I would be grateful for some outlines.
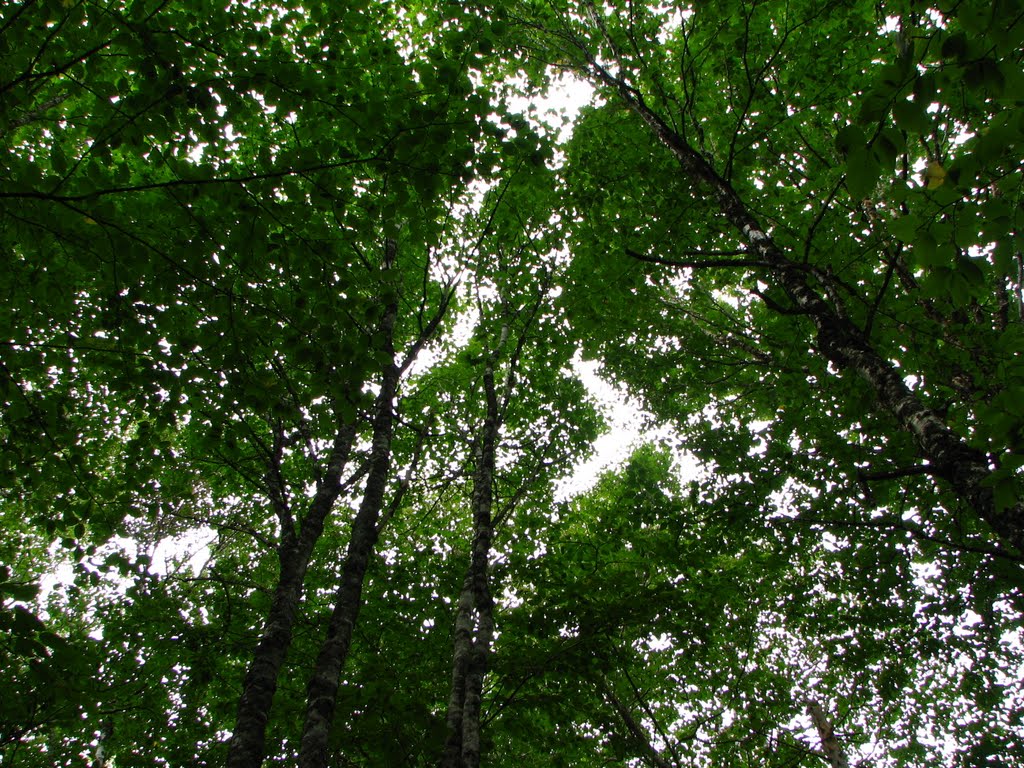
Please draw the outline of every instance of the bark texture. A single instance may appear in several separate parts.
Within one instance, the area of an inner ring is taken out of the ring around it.
[[[107,742],[113,735],[114,730],[113,721],[108,719],[103,725],[98,736],[91,763],[91,768],[105,768],[108,764],[107,751],[106,746]]]
[[[984,482],[992,473],[985,453],[971,447],[949,427],[938,413],[926,407],[907,386],[896,367],[874,348],[865,333],[819,292],[826,284],[816,288],[812,270],[788,257],[759,223],[728,181],[717,172],[710,162],[648,106],[640,93],[599,63],[586,51],[590,74],[602,83],[615,89],[623,100],[644,122],[664,146],[671,151],[685,174],[692,180],[709,188],[721,212],[739,233],[752,254],[767,264],[768,275],[786,294],[801,314],[806,315],[815,327],[817,350],[840,370],[856,372],[870,384],[879,402],[915,440],[920,454],[934,470],[933,474],[947,481],[954,491],[1007,543],[1024,553],[1024,503],[1019,501],[1010,508],[999,510],[992,489]]]
[[[356,431],[354,423],[338,427],[327,468],[297,534],[288,521],[282,520],[281,538],[278,549],[279,563],[279,576],[272,603],[261,636],[246,674],[236,716],[236,726],[229,744],[227,763],[228,768],[252,768],[262,764],[265,754],[265,733],[279,674],[292,639],[294,623],[302,593],[305,576],[313,550],[322,533],[325,522],[341,490],[341,478],[348,461]]]
[[[359,612],[364,578],[379,532],[377,524],[383,504],[391,467],[391,444],[394,420],[394,401],[402,369],[394,363],[393,335],[398,309],[397,300],[388,305],[380,328],[385,339],[385,351],[393,361],[386,366],[375,405],[369,470],[362,500],[352,526],[351,535],[328,629],[307,687],[307,709],[299,753],[299,768],[326,768],[329,757],[329,737],[341,675],[351,644],[352,636]],[[394,259],[394,242],[388,241],[387,265]]]
[[[456,615],[453,645],[452,680],[446,716],[447,736],[442,764],[442,768],[458,768],[461,764],[463,711],[466,695],[466,680],[473,639],[473,582],[469,568],[467,572],[459,598]]]
[[[483,377],[486,412],[478,437],[471,503],[474,521],[474,536],[470,563],[459,598],[454,637],[452,684],[446,718],[448,734],[441,768],[477,768],[480,764],[480,750],[482,695],[483,680],[486,675],[488,656],[494,633],[493,602],[489,587],[488,563],[494,529],[492,519],[493,485],[497,439],[500,422],[494,375],[497,351],[489,356]],[[503,331],[499,351],[507,336],[507,326]]]
[[[848,768],[848,762],[832,726],[820,705],[814,701],[810,701],[807,706],[808,712],[819,734],[822,749],[832,768]]]

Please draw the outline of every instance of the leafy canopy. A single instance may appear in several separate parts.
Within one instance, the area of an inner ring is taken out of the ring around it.
[[[314,548],[267,722],[267,761],[295,763],[309,678],[329,619],[365,478],[382,370],[403,364],[381,521],[329,738],[335,765],[436,765],[443,752],[456,606],[474,546],[473,489],[489,364],[503,397],[494,476],[489,588],[497,603],[481,720],[483,761],[495,765],[818,765],[822,746],[806,710],[822,703],[850,760],[887,766],[1009,764],[1023,757],[1021,666],[1022,553],[991,527],[1019,531],[1024,434],[1021,220],[1024,12],[1018,0],[652,3],[553,0],[489,3],[189,3],[30,0],[0,4],[0,444],[0,763],[16,765],[223,765],[244,681],[285,571],[287,532],[302,529],[340,434],[352,429],[354,452]],[[582,356],[644,406],[652,440],[616,449],[612,468],[570,499],[557,491],[595,444],[603,420],[575,371]],[[885,405],[886,393],[827,356],[820,317],[795,300],[793,276],[902,379],[922,408],[907,418]],[[940,425],[982,460],[988,517],[924,453],[912,420]],[[567,139],[513,104],[540,99],[557,79],[595,89]],[[787,262],[768,262],[750,231],[769,237]],[[397,306],[393,335],[383,330],[387,306]],[[737,208],[761,229],[736,228]]]

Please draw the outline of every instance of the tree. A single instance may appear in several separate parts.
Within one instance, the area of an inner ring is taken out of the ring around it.
[[[662,11],[635,7],[598,9],[594,3],[582,2],[575,17],[566,13],[540,30],[559,55],[552,55],[605,88],[640,121],[677,165],[688,193],[700,197],[702,210],[733,230],[715,233],[738,247],[745,258],[728,261],[673,256],[686,245],[659,240],[644,247],[668,252],[650,254],[619,246],[636,260],[689,269],[755,269],[767,287],[752,289],[771,311],[807,318],[814,333],[808,344],[837,370],[858,373],[871,387],[880,407],[911,435],[930,475],[947,481],[959,497],[1016,549],[1021,549],[1020,514],[1013,491],[997,505],[993,488],[1002,476],[993,476],[987,456],[949,428],[943,417],[903,380],[903,375],[870,336],[881,332],[879,309],[896,271],[908,273],[886,242],[861,245],[861,233],[839,231],[840,224],[858,224],[861,217],[877,220],[886,206],[906,205],[904,220],[893,226],[913,243],[917,220],[909,206],[934,204],[930,189],[941,187],[936,174],[917,198],[908,188],[909,168],[920,162],[942,165],[907,144],[906,132],[924,134],[942,131],[927,119],[921,93],[914,102],[904,100],[916,88],[936,97],[963,66],[952,50],[966,39],[914,14],[894,15],[902,34],[916,37],[915,49],[904,40],[898,61],[887,66],[871,95],[873,107],[853,114],[849,92],[827,92],[810,110],[826,109],[849,121],[835,137],[820,137],[847,158],[845,163],[831,161],[846,175],[826,174],[825,190],[809,187],[820,182],[786,166],[781,179],[762,169],[763,159],[741,149],[769,143],[788,161],[830,163],[804,134],[782,118],[804,105],[789,96],[800,88],[789,70],[800,61],[796,55],[824,34],[842,49],[852,48],[864,34],[854,24],[864,9],[817,3],[790,9],[780,23],[770,6],[743,6],[706,23],[700,13],[676,26]],[[842,273],[853,271],[850,263],[819,263],[814,259],[819,226],[831,215],[839,219],[825,237],[835,241],[845,235],[859,247],[879,250],[877,262],[867,264],[873,291],[864,291]],[[970,81],[977,90],[972,115],[946,114],[951,95],[938,102],[940,119],[965,125],[1005,112],[999,75]],[[974,156],[968,176],[949,183],[957,186],[947,204],[1003,193],[992,186],[1007,175],[1000,157],[984,168]],[[732,65],[740,65],[743,77],[721,84],[733,115],[716,125],[692,88],[706,89],[698,68],[727,73]],[[785,213],[766,213],[780,222],[778,237],[757,219],[756,208],[769,211],[775,189],[795,186],[825,203],[784,220]],[[971,260],[996,244],[978,232],[962,233],[955,245],[964,272],[983,285],[983,270]],[[670,43],[658,44],[659,33],[670,38],[684,76],[673,83],[651,63]],[[727,35],[742,42],[738,62],[730,50],[720,63],[705,42],[707,35]],[[980,25],[978,47],[997,52],[1008,42],[991,21]],[[1003,288],[985,292],[983,298],[1003,301],[1009,271],[1005,262],[989,277]],[[875,186],[884,172],[886,183],[897,160],[902,171],[891,180],[902,185],[894,200]],[[835,203],[844,189],[854,215],[838,215]],[[950,296],[953,307],[978,299],[968,291]],[[945,314],[930,299],[921,298],[941,318]],[[754,205],[745,200],[747,190],[764,201]],[[1006,324],[993,309],[997,332]],[[864,308],[858,313],[847,308],[855,300]],[[794,242],[794,246],[779,245],[779,236]],[[864,125],[874,134],[866,146]],[[827,12],[826,28],[816,23]]]
[[[1020,758],[1022,529],[1020,204],[1023,16],[1018,3],[721,2],[708,6],[584,0],[271,6],[27,0],[0,10],[0,241],[7,278],[0,352],[2,515],[0,762],[29,765],[507,765],[817,765],[824,759],[885,765],[986,765]],[[582,492],[557,490],[594,443],[601,421],[573,367],[582,354],[646,408],[651,437]],[[595,90],[566,143],[530,100],[565,75]],[[682,450],[699,469],[680,479]]]

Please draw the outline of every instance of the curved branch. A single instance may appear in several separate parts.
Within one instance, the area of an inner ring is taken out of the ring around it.
[[[695,269],[714,268],[773,268],[772,264],[766,261],[753,259],[721,259],[682,261],[647,255],[625,248],[625,253],[630,257],[639,261],[667,266]],[[686,255],[700,255],[727,256],[745,254],[747,250],[718,251],[693,250],[686,251]]]

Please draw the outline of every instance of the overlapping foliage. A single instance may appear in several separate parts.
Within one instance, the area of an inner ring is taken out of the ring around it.
[[[21,765],[329,764],[334,765],[813,765],[835,757],[813,729],[808,706],[827,712],[851,764],[1005,766],[1024,758],[1020,644],[1024,397],[1021,220],[1024,7],[1018,2],[592,2],[237,4],[26,0],[0,4],[0,237],[5,278],[0,337],[0,554],[0,764]],[[615,469],[571,499],[555,492],[593,445],[601,421],[573,370],[578,355],[595,359],[701,467],[683,479],[668,447],[621,445]],[[595,89],[566,146],[555,146],[556,130],[512,110],[510,96],[536,98],[556,77]],[[449,694],[469,647],[484,706],[453,740]],[[324,652],[341,626],[330,707],[323,710]],[[484,584],[495,605],[459,613],[467,583]],[[332,712],[322,759],[309,740],[321,712]],[[492,473],[486,465],[487,424],[496,425]]]

